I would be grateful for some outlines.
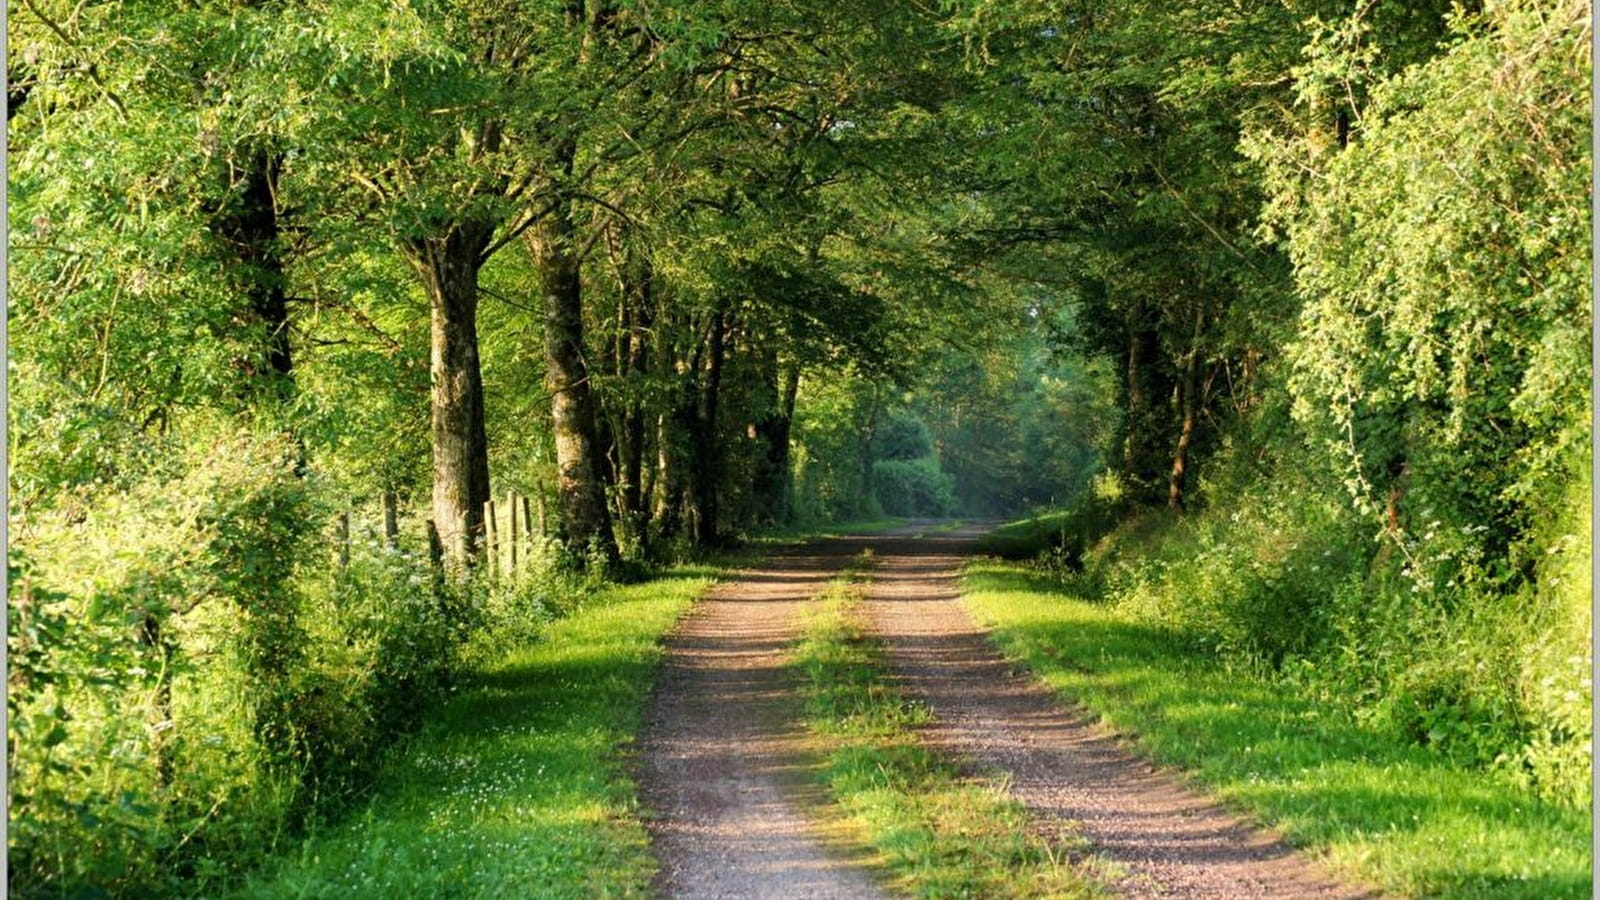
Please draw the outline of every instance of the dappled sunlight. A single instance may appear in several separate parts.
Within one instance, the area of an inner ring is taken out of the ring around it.
[[[998,829],[998,846],[1037,868],[1019,883],[912,865],[890,886],[807,827],[793,750],[797,612],[828,585],[859,591],[895,679],[850,685],[868,706],[912,686],[956,716],[909,706],[894,727],[1027,763],[1048,743],[1109,779],[1125,744],[1358,873],[1355,886],[1325,882],[1268,840],[1229,858],[1227,828],[1192,821],[1193,835],[1130,811],[1118,850],[1162,857],[1116,885],[1131,900],[1168,890],[1189,900],[1324,900],[1371,883],[1441,900],[1577,900],[1587,868],[1593,798],[1593,0],[1095,3],[995,0],[115,2],[27,0],[8,4],[7,281],[7,888],[19,898],[635,898],[652,895],[995,897],[1035,890],[1096,861]],[[925,859],[977,791],[859,793],[902,859]],[[1128,791],[1037,771],[1013,784],[1064,815],[1131,808]]]

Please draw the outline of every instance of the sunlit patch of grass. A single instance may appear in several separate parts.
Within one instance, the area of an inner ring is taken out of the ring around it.
[[[781,526],[765,529],[748,537],[751,544],[786,544],[801,541],[875,533],[901,527],[909,523],[910,519],[894,516],[880,516],[827,524],[802,524]]]
[[[296,856],[250,881],[237,896],[251,898],[498,898],[502,897],[579,898],[644,896],[655,867],[637,812],[636,795],[619,753],[639,728],[641,711],[662,651],[659,638],[710,583],[711,570],[677,571],[645,583],[607,589],[569,617],[549,625],[538,642],[514,647],[462,678],[450,699],[429,718],[420,735],[387,764],[366,810],[305,840]]]
[[[1041,514],[1036,516],[1007,523],[983,535],[978,542],[981,552],[1009,559],[1032,558],[1050,547],[1053,539],[1057,536],[1069,515],[1069,511],[1061,510]]]
[[[913,536],[920,538],[928,535],[947,534],[958,530],[967,525],[967,521],[957,518],[943,521],[920,530]]]
[[[870,847],[897,887],[921,898],[983,897],[987,898],[1080,897],[1100,896],[1093,884],[1065,858],[1063,850],[1028,830],[1025,810],[991,781],[965,777],[950,763],[919,742],[914,729],[927,721],[927,710],[902,698],[884,675],[881,645],[867,637],[857,622],[860,601],[853,571],[834,583],[812,608],[793,663],[803,673],[808,726],[818,746],[827,748],[821,776],[845,832]]]
[[[1055,554],[1075,568],[1085,549],[1120,521],[1118,499],[1097,497],[1085,500],[1067,509],[1049,511],[1002,525],[983,535],[979,541],[979,552],[1008,559],[1033,559],[1043,554]]]
[[[1027,665],[1061,695],[1088,708],[1113,728],[1132,737],[1140,751],[1156,762],[1182,770],[1231,805],[1277,827],[1292,842],[1320,854],[1349,875],[1405,896],[1547,900],[1592,896],[1591,823],[1587,812],[1545,803],[1500,775],[1452,767],[1448,760],[1364,726],[1348,711],[1321,703],[1290,685],[1228,670],[1172,640],[1171,635],[1100,605],[1061,592],[1023,565],[987,560],[970,563],[964,581],[967,606],[1009,657]]]

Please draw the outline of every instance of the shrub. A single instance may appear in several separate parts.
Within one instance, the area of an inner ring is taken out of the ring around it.
[[[136,481],[33,516],[10,551],[9,832],[10,889],[15,896],[170,896],[212,891],[293,836],[310,817],[332,814],[365,783],[396,739],[409,733],[474,650],[468,636],[484,635],[482,642],[536,640],[540,624],[568,609],[592,587],[593,579],[552,543],[540,548],[515,576],[437,580],[423,550],[393,547],[373,533],[353,534],[337,565],[331,548],[315,548],[313,523],[332,519],[331,490],[312,473],[298,472],[297,447],[279,437],[239,433],[187,447],[173,445],[167,464]]]
[[[930,457],[911,460],[881,460],[873,464],[873,491],[884,513],[897,516],[941,517],[948,514],[953,504],[953,478],[940,470],[937,461]]]
[[[267,843],[293,809],[303,746],[298,742],[304,635],[299,626],[302,599],[292,562],[311,507],[307,486],[295,473],[294,448],[278,436],[237,433],[176,450],[167,463],[122,490],[110,490],[28,521],[17,560],[24,590],[10,604],[18,625],[7,635],[11,651],[26,659],[32,683],[10,692],[12,890],[19,896],[104,892],[115,894],[170,894],[174,880],[238,849]],[[54,627],[65,616],[71,628]]]
[[[1256,486],[1211,485],[1211,495],[1228,501],[1183,517],[1161,509],[1135,513],[1087,549],[1081,572],[1057,563],[1073,587],[1097,592],[1131,619],[1161,628],[1176,641],[1233,669],[1297,682],[1330,704],[1344,706],[1358,720],[1445,756],[1461,766],[1501,769],[1546,799],[1583,807],[1591,796],[1589,601],[1587,493],[1575,484],[1567,513],[1546,524],[1545,544],[1554,547],[1535,578],[1509,591],[1472,547],[1470,532],[1459,540],[1437,532],[1400,545],[1377,541],[1333,491],[1281,470]],[[1087,504],[1056,521],[1092,518]]]
[[[883,460],[910,461],[932,456],[934,452],[932,436],[926,424],[915,415],[905,412],[892,412],[878,425],[874,438],[876,457]]]

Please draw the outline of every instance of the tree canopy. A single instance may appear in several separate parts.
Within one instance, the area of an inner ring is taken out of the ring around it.
[[[8,7],[10,577],[12,874],[22,893],[167,891],[165,863],[214,844],[249,844],[360,782],[354,773],[396,732],[396,699],[444,682],[462,643],[511,589],[494,581],[496,527],[530,530],[571,578],[612,576],[778,525],[871,514],[999,516],[1076,503],[1111,503],[1118,518],[1225,510],[1262,484],[1291,483],[1327,533],[1351,534],[1349,580],[1381,594],[1400,579],[1436,600],[1427,616],[1476,606],[1567,610],[1590,468],[1590,4],[1583,2],[1040,3],[1033,0],[646,3],[635,0],[256,0],[228,4],[19,0]],[[350,516],[387,517],[386,533],[351,558]],[[89,856],[62,851],[84,835],[80,810],[111,810]],[[255,818],[222,825],[213,813],[256,803]]]

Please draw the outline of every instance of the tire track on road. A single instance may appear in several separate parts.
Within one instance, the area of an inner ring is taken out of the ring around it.
[[[796,679],[787,667],[803,609],[863,546],[859,539],[835,539],[780,551],[760,566],[708,591],[668,638],[666,657],[649,705],[638,749],[640,796],[651,813],[646,822],[661,869],[653,885],[660,896],[675,898],[827,898],[831,900],[874,900],[885,897],[866,866],[829,847],[804,808],[820,794],[804,745],[806,737]]]
[[[876,558],[866,603],[870,623],[884,643],[903,692],[929,706],[934,718],[923,734],[931,745],[1008,779],[1011,792],[1030,810],[1043,834],[1058,834],[1065,825],[1089,840],[1095,852],[1128,872],[1112,886],[1128,898],[1188,898],[1192,900],[1352,900],[1377,897],[1375,893],[1335,883],[1320,867],[1265,831],[1244,824],[1209,800],[1128,753],[1104,730],[1062,707],[1036,678],[1015,672],[960,604],[960,571],[982,529],[967,528],[919,538],[885,536],[872,540]]]

